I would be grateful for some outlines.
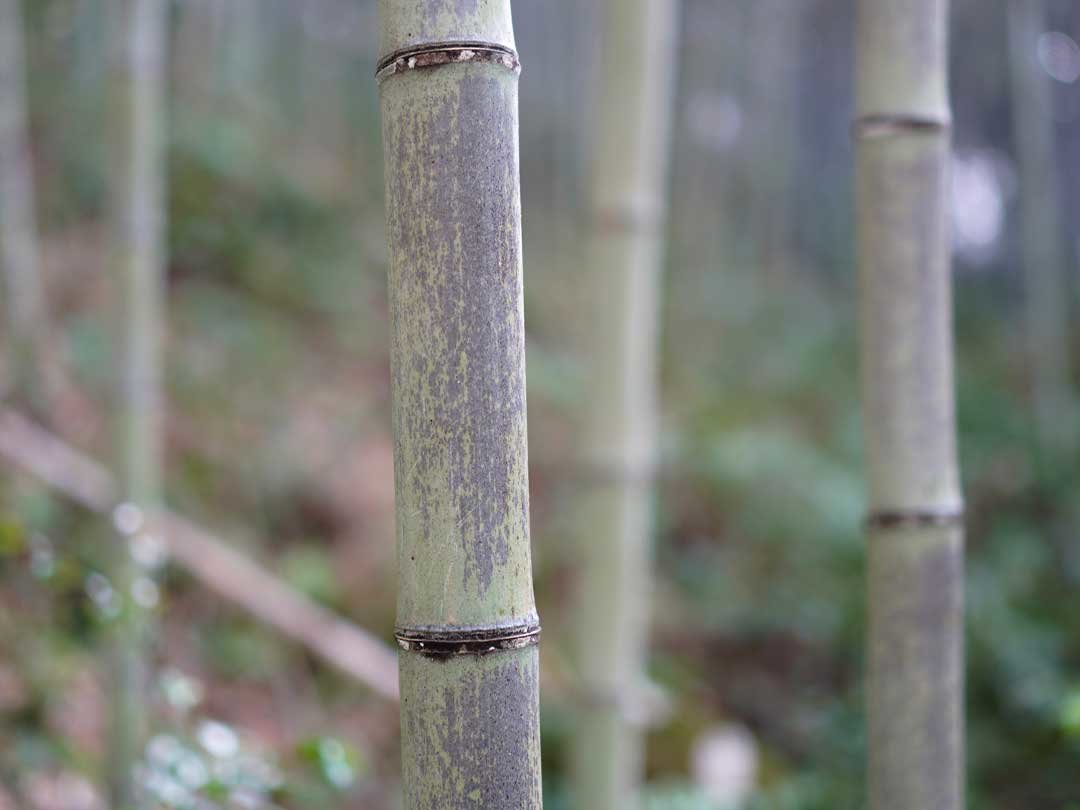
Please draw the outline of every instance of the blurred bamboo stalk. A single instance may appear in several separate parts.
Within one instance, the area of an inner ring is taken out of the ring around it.
[[[223,83],[227,89],[228,101],[250,105],[258,103],[261,95],[262,61],[266,51],[263,34],[266,17],[264,4],[257,0],[230,0],[226,12],[227,16],[224,26],[228,34],[221,37],[229,47],[221,48],[220,55],[224,62]]]
[[[750,95],[748,102],[751,121],[755,129],[751,147],[754,176],[750,188],[749,213],[756,273],[765,279],[778,280],[790,274],[793,251],[793,196],[796,179],[799,123],[800,46],[804,20],[808,11],[806,0],[756,0],[750,5],[749,68]]]
[[[354,92],[345,75],[346,61],[340,45],[329,39],[325,21],[319,21],[316,7],[301,16],[300,24],[301,32],[297,58],[299,63],[297,67],[301,106],[299,124],[296,131],[297,175],[314,181],[320,193],[336,196],[348,193],[348,175],[343,176],[339,167],[343,158],[349,154],[348,95]]]
[[[176,71],[175,90],[179,100],[192,116],[202,122],[212,117],[218,98],[219,60],[218,55],[222,46],[221,17],[218,0],[184,0],[177,4],[177,22],[174,43]],[[183,121],[177,120],[177,125],[182,125]]]
[[[1012,95],[1011,103],[1013,136],[1019,167],[1022,267],[1026,290],[1025,308],[1034,408],[1035,433],[1043,462],[1052,457],[1072,459],[1077,439],[1069,365],[1069,315],[1070,287],[1060,211],[1061,200],[1055,156],[1052,89],[1049,78],[1037,63],[1037,40],[1045,28],[1045,12],[1042,0],[1009,0],[1008,30]]]
[[[947,0],[858,0],[856,30],[856,197],[861,336],[862,392],[869,496],[868,547],[869,646],[868,656],[869,788],[872,810],[959,810],[964,806],[963,679],[963,565],[962,504],[956,458],[949,244],[947,217],[950,113],[947,92]]]
[[[105,16],[103,12],[103,3],[110,0],[77,0],[74,15],[75,32],[71,65],[72,70],[70,82],[74,92],[83,94],[82,101],[84,105],[96,101],[103,77],[105,52],[100,46],[104,36]]]
[[[540,764],[538,623],[533,594],[529,520],[518,127],[518,67],[509,0],[478,3],[380,0],[378,75],[385,163],[399,578],[396,634],[399,641],[404,807],[539,810],[542,804]]]
[[[593,145],[589,257],[587,267],[590,332],[588,339],[587,411],[583,441],[588,482],[583,493],[580,647],[585,702],[580,711],[576,766],[577,807],[595,810],[636,807],[643,766],[642,714],[650,598],[650,562],[657,435],[657,349],[667,201],[666,188],[674,81],[677,6],[669,0],[608,0],[604,19],[600,76],[601,93]]]
[[[158,506],[161,497],[163,409],[161,359],[165,315],[164,172],[167,41],[167,0],[111,0],[108,8],[111,34],[109,83],[110,173],[110,257],[117,305],[116,309],[114,433],[119,498],[145,514]],[[132,596],[135,581],[145,575],[132,556],[128,534],[121,529],[111,548],[111,580],[123,599],[123,608],[114,626],[114,667],[112,683],[109,789],[112,808],[123,810],[144,806],[134,781],[134,764],[140,757],[147,729],[146,616]]]
[[[200,583],[309,650],[315,656],[389,700],[398,699],[396,654],[372,634],[323,608],[240,553],[201,526],[161,508],[149,516],[147,527],[164,542],[168,555]],[[117,505],[117,486],[105,468],[14,411],[0,407],[0,456],[96,514],[109,516]]]
[[[0,0],[0,261],[3,265],[6,304],[9,374],[8,384],[26,405],[39,415],[47,409],[49,370],[43,362],[46,358],[47,322],[46,302],[39,257],[34,185],[28,127],[24,38],[24,29],[19,0]]]

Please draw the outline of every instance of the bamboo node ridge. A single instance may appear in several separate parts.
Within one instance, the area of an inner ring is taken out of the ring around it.
[[[866,528],[946,528],[963,526],[964,508],[963,504],[949,506],[914,509],[883,509],[870,511],[865,518]]]
[[[496,652],[520,649],[538,644],[541,630],[539,623],[528,623],[514,626],[463,629],[399,628],[395,630],[395,639],[401,649],[431,656],[482,655]]]
[[[906,134],[932,134],[945,133],[951,130],[951,119],[903,114],[871,114],[858,117],[852,122],[851,133],[853,139],[874,138]]]
[[[516,53],[513,49],[494,43],[477,41],[430,43],[401,50],[392,53],[380,61],[376,70],[376,80],[380,83],[391,76],[411,70],[435,67],[449,64],[473,62],[497,64],[509,69],[516,74],[520,72],[520,62]]]

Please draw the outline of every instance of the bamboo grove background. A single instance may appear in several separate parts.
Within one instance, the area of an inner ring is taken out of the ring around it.
[[[140,579],[149,622],[149,737],[139,757],[163,807],[395,808],[400,796],[398,718],[392,678],[324,643],[338,614],[390,640],[396,602],[387,273],[374,2],[366,0],[185,0],[169,4],[164,146],[166,202],[164,502],[229,542],[237,558],[174,514],[172,565],[144,553],[154,576]],[[649,683],[635,687],[646,808],[851,808],[864,806],[865,488],[857,345],[851,3],[834,0],[683,0],[672,50],[674,95],[651,114],[670,117],[670,148],[659,303]],[[967,766],[969,806],[998,810],[1080,807],[1080,633],[1076,421],[1080,136],[1080,12],[1071,1],[953,0],[950,33],[952,279],[955,304],[958,446],[966,507]],[[586,347],[598,327],[583,268],[594,242],[595,158],[621,142],[617,126],[601,118],[602,82],[627,74],[602,63],[603,3],[514,2],[516,45],[521,58],[520,113],[533,566],[537,604],[544,627],[540,676],[544,805],[573,808],[579,718],[592,697],[579,684],[583,618],[575,608],[590,493],[600,479],[581,444],[598,407]],[[21,2],[30,175],[4,169],[2,194],[32,200],[0,242],[40,270],[46,293],[19,334],[33,336],[5,358],[5,378],[25,380],[25,365],[51,369],[3,398],[116,472],[115,332],[119,276],[110,249],[116,188],[127,170],[117,93],[130,92],[109,54],[115,4],[97,0]],[[5,463],[0,478],[0,808],[103,808],[110,649],[115,623],[108,525]],[[18,101],[7,60],[0,75],[0,138]],[[15,54],[11,0],[0,0],[0,57]],[[63,462],[93,505],[102,471]]]

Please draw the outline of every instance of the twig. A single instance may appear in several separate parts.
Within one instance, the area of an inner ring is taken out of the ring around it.
[[[397,654],[369,632],[327,610],[235,550],[203,528],[168,510],[161,510],[154,516],[171,557],[204,585],[308,649],[318,657],[387,698],[398,700]],[[0,455],[61,493],[97,514],[108,514],[115,504],[114,483],[105,468],[12,409],[0,407]]]

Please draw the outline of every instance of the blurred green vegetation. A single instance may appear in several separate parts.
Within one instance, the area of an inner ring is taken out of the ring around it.
[[[863,806],[862,655],[864,624],[861,452],[849,206],[847,5],[819,0],[803,38],[799,150],[790,189],[797,206],[783,274],[766,276],[753,265],[746,206],[755,120],[719,147],[720,115],[703,140],[691,111],[745,103],[741,77],[754,65],[737,5],[689,0],[677,127],[663,362],[664,462],[659,495],[652,676],[668,697],[668,712],[649,735],[647,808],[721,810],[694,781],[691,763],[701,735],[732,722],[751,732],[759,753],[758,790],[739,810],[839,810]],[[255,16],[229,15],[227,3],[176,2],[169,160],[168,491],[171,504],[215,529],[309,595],[388,639],[393,622],[393,524],[385,277],[371,3],[266,1]],[[956,284],[960,447],[968,511],[968,706],[970,806],[987,810],[1080,809],[1080,548],[1080,464],[1035,450],[1014,245],[1014,210],[988,265],[960,261]],[[223,807],[247,797],[265,807],[393,808],[398,780],[396,711],[169,569],[155,613],[155,732],[145,756],[165,807],[193,807],[196,794]],[[575,618],[574,424],[580,409],[579,196],[587,137],[588,90],[564,70],[566,57],[590,42],[590,14],[575,24],[553,4],[517,4],[522,81],[527,320],[537,593],[544,622],[544,780],[548,808],[567,808]],[[36,774],[78,773],[95,780],[102,756],[102,646],[109,610],[94,596],[106,527],[4,466],[0,478],[0,785],[32,807]],[[103,257],[102,35],[93,0],[28,2],[34,156],[54,334],[79,392],[55,430],[107,460],[108,289]],[[990,66],[976,83],[957,70],[959,144],[1007,152],[1000,70]],[[956,30],[981,37],[957,41],[960,63],[1001,36],[979,4],[958,2]],[[243,27],[254,26],[256,65],[245,70],[226,60]],[[1076,174],[1076,118],[1061,135],[1064,166]],[[1080,25],[1075,8],[1057,3],[1057,25]],[[706,54],[719,43],[727,73],[707,64]]]

